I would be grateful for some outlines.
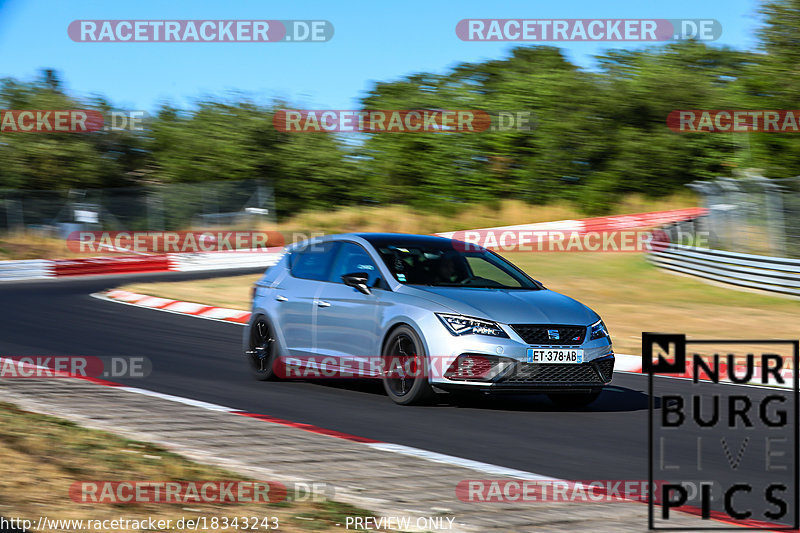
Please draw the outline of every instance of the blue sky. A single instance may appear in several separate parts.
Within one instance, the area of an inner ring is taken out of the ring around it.
[[[755,32],[759,24],[756,0],[674,0],[661,2],[629,0],[490,1],[465,0],[449,3],[435,0],[394,2],[368,1],[304,1],[276,2],[265,0],[190,1],[166,0],[108,1],[0,0],[0,75],[31,80],[41,68],[50,67],[60,71],[68,91],[78,96],[103,95],[119,108],[155,110],[162,101],[186,108],[199,98],[239,91],[262,103],[281,97],[302,108],[347,109],[357,107],[358,99],[377,81],[393,80],[418,71],[442,73],[457,64],[506,57],[515,43],[463,42],[455,36],[455,24],[463,18],[714,18],[723,25],[722,37],[715,43],[748,50],[757,44]],[[335,37],[328,43],[76,43],[67,36],[67,25],[75,19],[325,19],[333,22]],[[561,47],[572,61],[585,68],[593,67],[592,56],[612,47],[637,48],[635,43],[550,43]]]

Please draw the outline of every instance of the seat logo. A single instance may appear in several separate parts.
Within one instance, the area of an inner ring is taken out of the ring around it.
[[[560,340],[559,330],[557,329],[548,329],[547,331],[549,341],[550,340]]]

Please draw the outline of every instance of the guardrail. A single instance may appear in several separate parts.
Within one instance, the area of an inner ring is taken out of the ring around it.
[[[126,274],[177,271],[211,271],[256,268],[264,268],[274,265],[282,257],[282,252],[268,251],[231,251],[196,254],[170,254],[127,256],[112,256],[68,259],[44,260],[0,261],[0,281],[16,281],[89,275]]]
[[[52,261],[44,260],[20,260],[16,261],[0,261],[0,281],[35,279],[47,278],[53,275]]]
[[[170,254],[170,270],[183,271],[204,271],[267,267],[276,264],[284,252],[264,251],[251,251],[226,251],[190,254]]]
[[[796,296],[800,296],[800,260],[732,252],[674,244],[670,244],[660,251],[653,252],[648,255],[648,260],[658,267],[727,284]]]
[[[57,260],[53,261],[53,272],[56,277],[85,275],[157,272],[165,272],[170,270],[170,263],[168,255],[140,256],[97,257]]]
[[[698,207],[663,211],[598,217],[579,219],[573,219],[525,224],[468,230],[472,232],[501,232],[534,231],[571,232],[582,234],[593,232],[605,232],[619,230],[650,228],[664,224],[675,223],[687,220],[692,220],[707,214],[707,209]],[[435,235],[450,238],[466,233],[464,231],[435,233]]]

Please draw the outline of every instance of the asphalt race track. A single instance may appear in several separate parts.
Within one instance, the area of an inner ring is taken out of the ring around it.
[[[212,277],[218,274],[175,273],[112,277],[103,277],[0,284],[0,355],[147,356],[153,363],[153,372],[148,378],[117,380],[125,384],[371,438],[564,479],[608,479],[647,480],[647,377],[619,373],[598,401],[589,408],[576,412],[556,410],[544,396],[508,396],[475,401],[448,401],[434,407],[399,407],[385,396],[378,382],[257,382],[250,377],[241,350],[242,326],[123,305],[89,297],[92,293],[134,281]],[[725,484],[766,479],[762,461],[743,461],[738,471],[710,466],[708,476]],[[690,386],[683,380],[662,379],[658,384],[662,391],[685,391]],[[755,433],[746,453],[763,458],[765,453],[763,436]],[[767,394],[782,394],[790,400],[789,393],[750,387],[741,389],[756,402]],[[693,458],[692,440],[684,437],[685,446],[670,453]],[[731,448],[737,450],[741,442],[730,441]]]

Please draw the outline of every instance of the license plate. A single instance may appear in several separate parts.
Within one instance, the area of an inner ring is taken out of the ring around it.
[[[583,363],[583,350],[579,349],[533,349],[531,348],[527,350],[527,363],[554,364],[578,364]]]

